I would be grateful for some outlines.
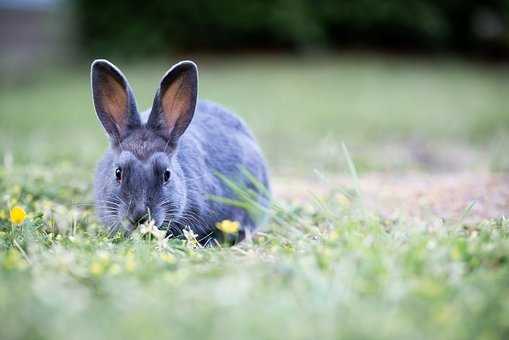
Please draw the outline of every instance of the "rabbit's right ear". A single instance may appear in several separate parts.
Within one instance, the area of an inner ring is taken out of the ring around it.
[[[193,117],[197,100],[198,72],[196,64],[190,61],[181,61],[170,69],[162,78],[160,86],[156,94],[151,112],[146,125],[167,140],[170,144],[174,145],[187,128]]]
[[[141,126],[141,123],[133,93],[125,77],[119,69],[107,60],[101,59],[94,61],[91,66],[91,80],[93,99],[94,104],[97,115],[102,124],[114,143],[119,143],[129,129]]]

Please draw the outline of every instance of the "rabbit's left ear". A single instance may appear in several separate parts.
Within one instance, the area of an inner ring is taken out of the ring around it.
[[[171,68],[163,77],[159,88],[156,94],[153,105],[147,124],[147,126],[163,137],[168,140],[170,144],[175,144],[180,136],[184,133],[192,119],[194,114],[197,99],[198,77],[198,72],[196,64],[190,61],[182,61]]]
[[[129,129],[141,126],[141,122],[137,110],[135,99],[132,91],[125,77],[117,67],[108,61],[103,59],[98,59],[93,62],[91,66],[91,79],[93,100],[97,115],[102,124],[114,143],[119,143],[122,138],[128,133]]]

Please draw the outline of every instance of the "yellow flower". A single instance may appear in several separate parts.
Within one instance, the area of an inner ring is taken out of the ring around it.
[[[170,264],[174,262],[174,258],[171,254],[167,253],[164,253],[160,255],[160,257],[164,262],[169,263],[170,263]]]
[[[125,268],[127,272],[132,272],[136,269],[137,265],[135,258],[133,253],[128,253],[126,256]]]
[[[329,239],[330,241],[334,241],[338,240],[339,236],[339,231],[337,230],[335,230],[329,233]]]
[[[236,221],[227,220],[223,220],[222,222],[216,224],[216,227],[223,232],[227,234],[233,234],[238,232],[240,228],[240,223]]]
[[[18,225],[22,224],[24,221],[26,217],[26,213],[24,209],[23,208],[19,206],[14,206],[10,211],[10,218],[12,223]]]
[[[89,269],[91,274],[92,274],[95,276],[99,276],[103,273],[104,269],[104,268],[103,264],[97,261],[93,261],[95,262],[92,262]]]
[[[99,251],[97,255],[98,255],[96,260],[95,258],[94,260],[91,264],[89,269],[90,273],[94,275],[95,276],[99,276],[104,273],[106,272],[106,270],[109,266],[110,262],[110,258],[108,253],[103,251]]]

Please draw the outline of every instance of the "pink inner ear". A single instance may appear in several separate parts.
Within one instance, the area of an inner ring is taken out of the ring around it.
[[[127,126],[127,114],[128,102],[127,93],[123,85],[118,82],[115,78],[109,75],[105,75],[103,85],[101,89],[102,104],[105,112],[109,113],[117,126],[120,131]]]
[[[180,116],[188,112],[191,104],[190,101],[192,95],[189,88],[185,86],[185,76],[181,75],[171,83],[171,84],[164,93],[162,99],[162,106],[166,124],[170,130],[174,128]]]

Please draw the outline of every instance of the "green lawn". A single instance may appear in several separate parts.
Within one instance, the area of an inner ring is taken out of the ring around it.
[[[92,167],[107,144],[90,103],[88,67],[43,70],[25,84],[0,90],[0,339],[380,339],[509,339],[509,221],[502,217],[469,225],[461,218],[443,221],[396,218],[383,218],[366,208],[340,143],[345,141],[360,172],[375,170],[392,172],[426,170],[418,160],[402,160],[403,152],[423,143],[431,155],[451,155],[443,150],[458,149],[474,158],[468,163],[454,157],[448,161],[474,165],[467,170],[485,169],[503,171],[509,163],[506,149],[509,126],[509,69],[502,66],[481,66],[453,60],[394,60],[378,56],[348,56],[315,60],[291,58],[247,58],[227,60],[205,58],[201,63],[200,96],[220,102],[240,113],[253,128],[268,157],[276,181],[287,173],[305,177],[318,173],[351,173],[352,187],[330,189],[330,195],[310,196],[299,204],[276,197],[269,224],[251,240],[234,247],[198,248],[192,239],[161,241],[136,232],[131,238],[108,238],[94,217],[91,195]],[[170,62],[155,61],[149,64],[120,64],[135,90],[140,108],[150,103],[158,81]],[[22,205],[29,215],[21,226],[9,222],[9,208]]]

